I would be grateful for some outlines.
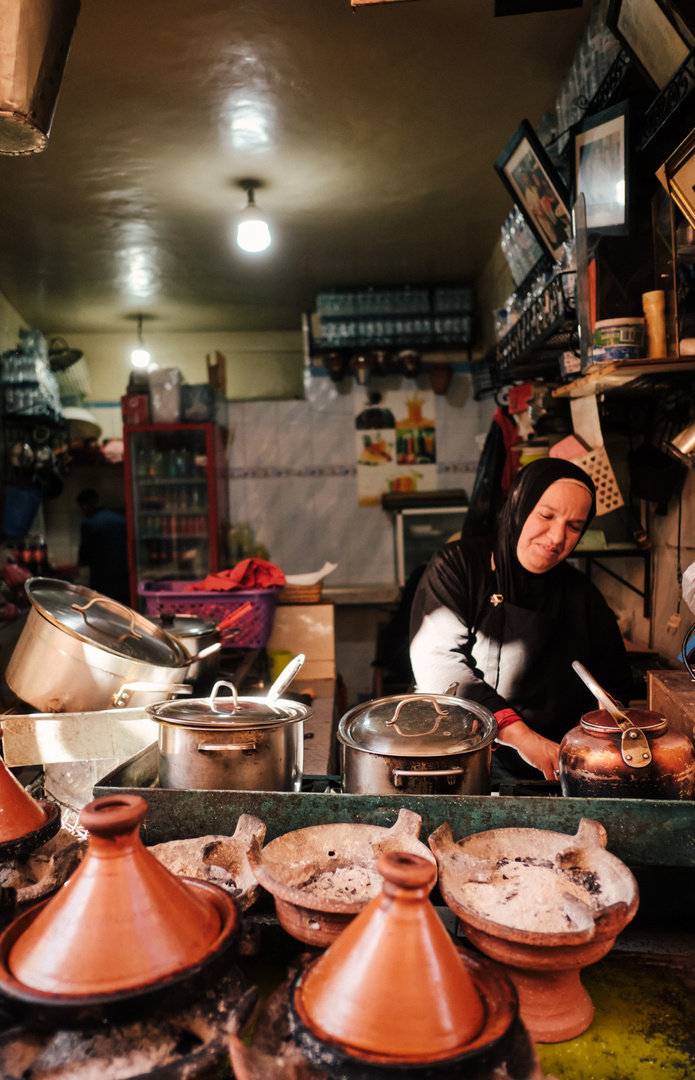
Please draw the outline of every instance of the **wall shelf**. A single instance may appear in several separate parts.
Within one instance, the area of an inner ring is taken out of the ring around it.
[[[581,377],[551,391],[553,397],[573,399],[595,395],[624,387],[635,380],[645,376],[659,376],[665,373],[695,372],[695,357],[669,357],[663,358],[648,358],[632,361],[618,361],[591,365]]]
[[[546,285],[541,294],[532,300],[509,331],[498,341],[496,348],[496,365],[499,378],[504,381],[541,377],[558,373],[558,359],[561,352],[576,347],[577,318],[574,306],[569,300],[563,287],[563,273],[557,275]]]

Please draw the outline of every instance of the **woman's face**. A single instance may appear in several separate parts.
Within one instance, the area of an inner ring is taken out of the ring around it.
[[[580,537],[590,511],[592,503],[590,492],[579,484],[569,480],[558,480],[549,486],[529,515],[524,524],[517,545],[516,554],[521,566],[533,573],[544,573],[556,566],[571,553]]]

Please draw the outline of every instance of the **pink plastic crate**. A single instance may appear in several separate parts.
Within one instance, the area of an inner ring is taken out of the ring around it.
[[[153,616],[164,614],[187,614],[207,619],[219,624],[228,615],[247,601],[251,601],[253,606],[240,620],[223,633],[223,646],[234,648],[263,648],[268,642],[273,626],[278,588],[273,588],[207,592],[185,589],[186,582],[143,580],[138,586],[138,594],[145,599],[146,613]]]

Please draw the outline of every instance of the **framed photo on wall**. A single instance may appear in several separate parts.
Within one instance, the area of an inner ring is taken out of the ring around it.
[[[661,0],[611,0],[606,20],[608,27],[627,49],[642,70],[659,90],[663,89],[687,57],[694,44],[693,36],[680,18],[677,25],[673,22]]]
[[[695,129],[688,137],[670,156],[657,172],[657,176],[660,181],[691,225],[695,228]]]
[[[622,235],[629,233],[629,211],[630,203],[629,178],[630,168],[629,108],[627,100],[611,108],[585,119],[572,129],[570,139],[570,153],[573,203],[580,192],[584,194],[586,205],[587,228],[589,232]]]
[[[568,197],[564,187],[540,141],[528,121],[523,120],[495,164],[495,168],[543,249],[548,252],[554,261],[560,257],[563,243],[571,238],[571,218],[568,206]]]

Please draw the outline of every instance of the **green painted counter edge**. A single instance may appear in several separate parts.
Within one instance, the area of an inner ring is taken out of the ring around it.
[[[141,795],[150,805],[142,836],[147,844],[211,834],[232,834],[239,816],[245,812],[261,819],[267,826],[266,842],[283,833],[318,824],[338,822],[365,823],[389,827],[395,822],[400,807],[411,809],[422,816],[421,838],[425,840],[442,822],[449,822],[455,839],[481,831],[506,827],[529,827],[574,834],[582,817],[600,821],[608,833],[608,850],[629,865],[695,867],[695,801],[616,799],[586,799],[540,796],[458,796],[372,795],[160,789],[150,786],[156,774],[156,746],[145,750],[98,782],[94,789],[94,797],[125,793]]]

